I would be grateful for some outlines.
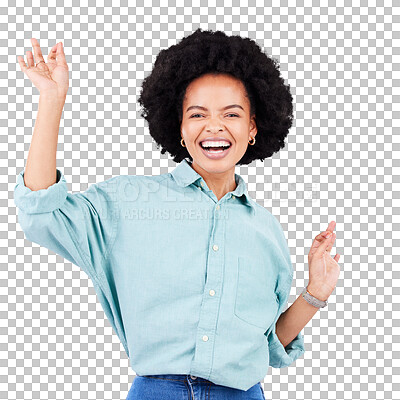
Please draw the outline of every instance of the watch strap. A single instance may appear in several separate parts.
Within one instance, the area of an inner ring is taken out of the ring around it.
[[[303,298],[310,304],[317,308],[323,308],[327,306],[327,301],[322,301],[318,299],[313,296],[307,291],[307,287],[305,287],[302,293]]]

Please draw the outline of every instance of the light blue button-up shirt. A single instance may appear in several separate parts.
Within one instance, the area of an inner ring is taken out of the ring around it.
[[[92,185],[83,193],[69,193],[64,175],[57,168],[57,182],[45,189],[33,191],[24,185],[24,170],[18,175],[13,198],[18,209],[18,221],[28,240],[50,249],[82,269],[92,281],[98,298],[113,329],[120,339],[129,358],[132,369],[139,375],[172,374],[189,374],[207,379],[219,385],[246,390],[265,378],[270,366],[280,368],[288,366],[304,353],[304,339],[301,333],[284,348],[275,333],[276,322],[287,304],[293,277],[293,269],[286,239],[279,221],[268,211],[249,196],[244,179],[235,173],[236,189],[226,194],[219,200],[187,160],[183,160],[172,172],[156,176],[121,175]]]

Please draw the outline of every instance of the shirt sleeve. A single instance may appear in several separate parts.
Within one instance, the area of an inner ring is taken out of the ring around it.
[[[269,349],[269,365],[275,368],[283,368],[290,365],[305,352],[304,343],[304,338],[301,332],[285,347],[282,344],[276,334],[276,322],[283,311],[283,309],[286,305],[288,300],[291,285],[288,285],[285,293],[281,292],[279,298],[279,305],[277,317],[275,323],[272,328],[267,337]]]
[[[305,352],[304,341],[304,337],[300,332],[285,348],[282,344],[276,334],[276,322],[286,307],[288,300],[293,279],[293,267],[291,262],[290,251],[287,244],[287,241],[280,223],[278,223],[275,235],[278,241],[282,256],[281,261],[281,272],[278,277],[277,294],[279,301],[279,305],[276,317],[274,323],[267,334],[266,332],[269,349],[269,365],[275,368],[283,368],[290,365]]]
[[[18,221],[27,239],[51,250],[83,269],[86,274],[91,278],[95,276],[110,252],[116,233],[117,224],[116,177],[100,183],[91,185],[85,192],[72,194],[68,193],[66,179],[58,168],[56,182],[47,188],[33,191],[24,185],[24,169],[17,177],[17,181],[14,191],[14,202],[17,207],[18,215]]]

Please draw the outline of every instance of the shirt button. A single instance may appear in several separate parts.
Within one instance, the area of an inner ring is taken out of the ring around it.
[[[206,335],[205,334],[202,338],[202,339],[204,342],[208,341],[208,336]]]
[[[190,375],[191,379],[195,380],[196,378],[197,380],[197,377],[192,375]]]
[[[210,295],[213,296],[215,295],[215,292],[212,288],[209,292]]]
[[[213,246],[213,250],[216,251],[217,251],[219,247],[217,246],[219,245],[214,244]]]
[[[220,205],[217,205],[216,208],[218,211],[220,209]]]
[[[202,180],[201,182],[201,186],[204,186],[204,182]]]
[[[233,199],[236,197],[233,195],[230,197]]]

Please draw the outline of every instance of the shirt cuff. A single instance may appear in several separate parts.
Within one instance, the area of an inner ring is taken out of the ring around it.
[[[17,177],[17,182],[14,191],[14,202],[17,207],[27,214],[34,214],[51,212],[61,207],[64,203],[68,194],[68,189],[65,178],[59,169],[57,169],[56,181],[57,182],[47,188],[34,191],[25,186],[24,179],[24,168]]]
[[[285,348],[281,343],[275,332],[275,327],[270,333],[271,336],[269,344],[269,358],[270,356],[269,365],[275,368],[282,368],[286,367],[290,365],[298,358],[305,353],[304,342],[304,337],[300,332]]]

